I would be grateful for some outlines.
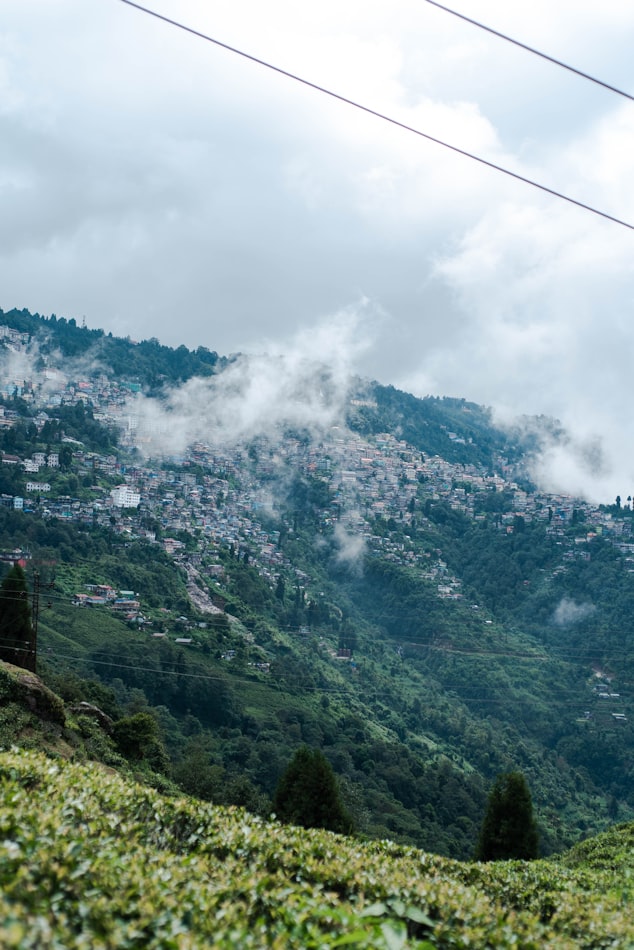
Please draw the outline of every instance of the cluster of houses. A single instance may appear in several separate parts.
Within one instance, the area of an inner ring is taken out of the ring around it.
[[[407,526],[426,521],[421,495],[431,502],[442,501],[471,519],[480,519],[478,500],[483,492],[504,491],[512,494],[513,508],[499,516],[497,525],[500,531],[513,532],[519,515],[524,522],[543,521],[549,532],[562,537],[563,559],[585,557],[584,543],[601,532],[625,550],[630,541],[622,536],[624,521],[572,497],[527,492],[514,483],[507,460],[499,458],[493,475],[474,465],[454,463],[419,451],[388,433],[367,438],[335,426],[323,438],[309,441],[286,437],[282,442],[260,437],[245,445],[215,447],[199,442],[170,464],[124,464],[114,455],[93,454],[71,439],[72,469],[83,481],[91,474],[93,486],[79,498],[55,495],[50,481],[35,478],[26,482],[26,494],[40,497],[38,511],[45,517],[59,517],[85,523],[108,525],[120,533],[160,543],[169,554],[179,559],[205,556],[208,571],[215,550],[222,545],[245,555],[272,584],[280,573],[294,570],[286,560],[280,538],[293,526],[272,523],[268,516],[282,507],[293,472],[328,482],[327,500],[320,512],[322,528],[337,527],[340,537],[357,539],[357,551],[375,549],[389,560],[418,568],[423,576],[436,584],[439,598],[461,598],[460,582],[450,574],[440,552],[423,550],[407,541]],[[61,370],[49,366],[28,380],[10,380],[37,411],[37,424],[44,424],[47,408],[81,402],[91,405],[94,417],[124,430],[126,444],[134,448],[140,428],[134,401],[141,387],[135,381],[115,380],[99,372],[69,381]],[[35,452],[27,459],[3,454],[2,464],[22,465],[30,476],[59,467],[58,452]],[[393,520],[404,528],[397,541],[388,533],[375,534],[375,519]],[[565,530],[577,513],[582,512],[588,535],[570,539]],[[0,338],[13,348],[23,348],[27,341],[9,327],[0,327]],[[14,412],[0,407],[0,426],[15,424]],[[24,498],[1,496],[0,504],[24,508]],[[298,584],[310,582],[296,570]],[[454,433],[446,432],[449,439],[460,441]]]
[[[140,614],[141,606],[136,592],[125,590],[117,590],[108,585],[96,584],[85,584],[88,593],[77,593],[73,596],[72,603],[79,607],[107,607],[120,614],[126,620],[145,621]]]
[[[614,690],[613,678],[602,671],[595,671],[590,686],[595,701],[593,710],[585,710],[583,720],[588,721],[594,719],[605,725],[609,720],[614,724],[625,724],[628,720],[623,708],[623,702],[624,698],[621,693]]]

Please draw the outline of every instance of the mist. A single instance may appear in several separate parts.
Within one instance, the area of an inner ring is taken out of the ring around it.
[[[567,597],[563,597],[553,613],[553,623],[557,626],[564,627],[568,627],[578,623],[590,616],[596,611],[596,607],[589,603],[578,603]]]
[[[317,440],[334,425],[342,425],[357,358],[368,343],[372,313],[366,301],[357,305],[343,310],[307,329],[301,329],[286,344],[272,343],[257,355],[236,355],[223,372],[211,378],[194,378],[156,398],[141,396],[129,400],[127,407],[128,425],[134,429],[141,451],[148,456],[180,455],[196,440],[209,444],[229,446],[260,436],[275,440],[281,438],[285,430],[300,431]]]

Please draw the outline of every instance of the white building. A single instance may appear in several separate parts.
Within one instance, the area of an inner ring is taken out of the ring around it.
[[[140,493],[135,491],[126,484],[115,487],[110,493],[114,505],[123,508],[136,508],[140,503],[141,498]]]
[[[26,486],[26,491],[31,493],[34,492],[42,493],[46,492],[50,492],[51,488],[50,484],[45,482],[41,483],[37,482],[27,481]]]

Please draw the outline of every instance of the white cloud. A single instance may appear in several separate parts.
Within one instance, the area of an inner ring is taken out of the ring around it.
[[[600,494],[629,479],[634,468],[627,432],[631,308],[634,292],[630,233],[215,47],[113,0],[5,1],[0,36],[0,306],[59,313],[134,338],[158,336],[165,344],[205,345],[222,353],[258,350],[261,339],[281,348],[297,333],[365,296],[383,316],[355,369],[419,392],[459,395],[514,412],[550,412],[572,428],[574,443],[585,444],[602,434],[607,476],[586,488]],[[280,0],[264,5],[248,0],[154,0],[154,9],[401,120],[628,220],[634,219],[634,195],[629,165],[634,133],[633,106],[418,0],[301,4]],[[539,0],[529,6],[493,0],[472,0],[468,15],[633,92],[634,10],[625,0],[607,0],[599,6]],[[560,481],[572,475],[557,452],[548,471]],[[235,425],[248,427],[249,419],[238,414]]]
[[[273,439],[281,437],[285,429],[304,430],[316,437],[343,420],[356,355],[363,347],[371,331],[372,311],[362,301],[359,306],[339,313],[306,330],[301,330],[283,346],[273,343],[261,355],[238,356],[219,376],[191,379],[159,399],[140,396],[129,403],[127,412],[134,422],[141,444],[150,456],[178,454],[194,441],[201,440],[213,445],[225,445],[263,435]]]
[[[596,609],[594,605],[587,603],[580,604],[569,598],[563,597],[555,610],[553,617],[553,623],[558,626],[571,626],[579,622],[594,613]]]
[[[334,539],[337,550],[336,557],[337,561],[355,570],[360,570],[367,547],[365,539],[359,535],[349,531],[341,524],[337,523],[334,529]]]

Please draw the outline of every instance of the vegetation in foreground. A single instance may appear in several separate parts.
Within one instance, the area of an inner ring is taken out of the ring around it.
[[[383,841],[364,843],[323,831],[283,827],[236,808],[225,808],[182,798],[168,798],[99,767],[52,760],[39,753],[14,750],[0,754],[0,875],[3,948],[152,948],[317,947],[416,948],[519,947],[527,948],[626,947],[634,943],[634,922],[628,910],[630,875],[634,867],[634,825],[622,825],[572,851],[557,863],[545,861],[463,864]]]

